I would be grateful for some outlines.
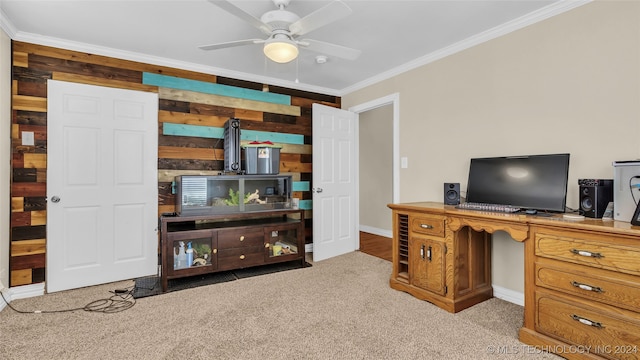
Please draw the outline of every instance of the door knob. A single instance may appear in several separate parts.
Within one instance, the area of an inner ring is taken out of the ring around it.
[[[53,203],[57,203],[60,202],[61,198],[60,200],[60,197],[56,196],[53,196],[51,199],[51,200]]]
[[[321,188],[315,188],[312,190],[316,193],[322,193],[323,191],[323,189]]]

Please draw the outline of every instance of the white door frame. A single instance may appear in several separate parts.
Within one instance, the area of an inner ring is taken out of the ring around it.
[[[400,171],[399,128],[400,117],[399,110],[399,93],[395,93],[351,107],[347,110],[358,114],[388,105],[393,105],[393,132],[392,136],[393,148],[392,153],[393,181],[392,179],[393,192],[392,199],[393,203],[398,203],[400,198]],[[360,204],[359,195],[359,167],[356,166],[355,172],[356,186],[358,189],[356,192],[356,222],[360,225],[359,214],[359,208]],[[360,123],[359,116],[355,124],[356,130],[356,143],[354,163],[359,163],[359,129]],[[357,248],[359,248],[359,237],[357,237]]]

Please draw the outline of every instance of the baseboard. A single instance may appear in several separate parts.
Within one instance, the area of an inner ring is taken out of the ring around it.
[[[522,306],[524,306],[524,293],[519,292],[502,287],[496,285],[492,285],[493,289],[493,296],[502,300]]]
[[[392,232],[391,230],[388,230],[377,228],[372,227],[364,225],[360,225],[359,228],[360,231],[369,233],[380,236],[391,238],[393,237]]]
[[[14,300],[44,295],[45,283],[38,283],[29,285],[14,287],[2,290],[5,299],[9,303]],[[6,303],[0,299],[0,311],[6,307]]]

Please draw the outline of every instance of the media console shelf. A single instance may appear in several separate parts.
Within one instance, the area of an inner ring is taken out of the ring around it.
[[[167,291],[168,280],[178,278],[282,262],[300,261],[301,267],[305,265],[304,222],[304,210],[282,210],[212,215],[186,216],[162,216],[160,220],[161,242],[161,272],[162,290]],[[190,242],[193,253],[193,262],[189,265],[178,256],[181,242],[186,250]]]
[[[434,202],[388,204],[393,211],[393,253],[390,286],[432,303],[450,312],[457,312],[492,297],[491,274],[491,234],[497,231],[507,231],[515,241],[524,242],[525,286],[524,322],[519,334],[519,341],[570,359],[640,359],[640,226],[633,226],[627,222],[586,219],[579,221],[563,219],[561,215],[546,217],[464,210]]]

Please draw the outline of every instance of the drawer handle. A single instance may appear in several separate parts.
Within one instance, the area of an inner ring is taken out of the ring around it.
[[[242,242],[245,238],[245,236],[243,235],[241,236],[240,236],[239,240]]]
[[[601,253],[595,252],[591,252],[582,250],[574,249],[570,249],[571,253],[582,256],[587,257],[599,258],[603,258],[604,257]]]
[[[214,248],[213,251],[214,254],[217,254],[218,251],[217,248]]]
[[[245,255],[240,255],[239,259],[240,258],[242,260],[246,259],[245,258]]]
[[[428,224],[421,224],[420,227],[424,229],[433,229],[433,226]]]
[[[582,283],[576,282],[577,281],[572,281],[571,284],[573,286],[579,288],[583,290],[596,292],[598,293],[602,293],[604,292],[600,287],[592,286]]]
[[[570,316],[572,319],[577,321],[585,325],[586,325],[598,328],[600,329],[604,327],[600,322],[595,322],[585,318],[581,317],[577,315],[574,314]]]

